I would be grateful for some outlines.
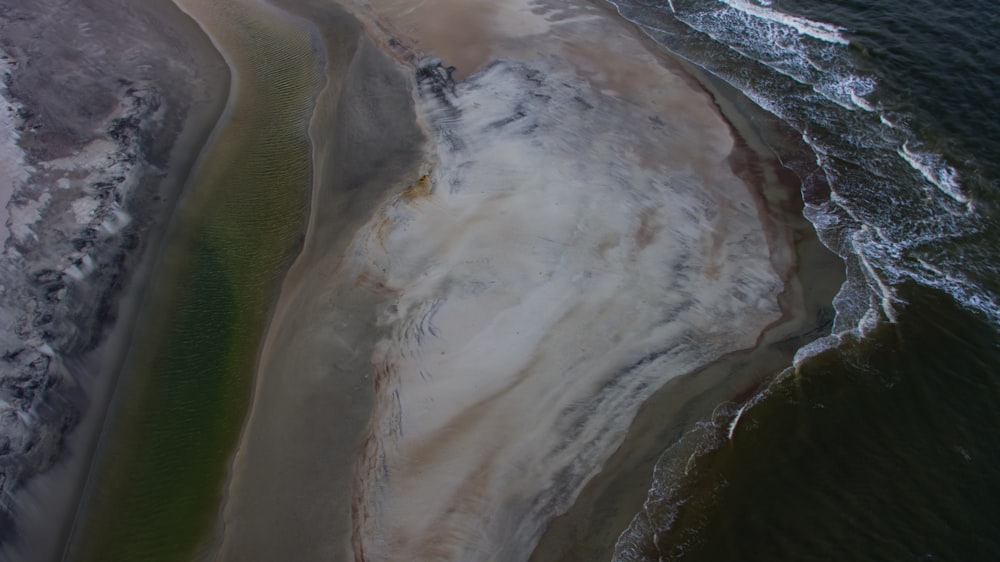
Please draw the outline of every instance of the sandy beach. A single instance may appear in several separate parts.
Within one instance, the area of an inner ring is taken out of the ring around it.
[[[287,275],[260,357],[254,400],[234,462],[218,537],[220,559],[343,559],[350,543],[350,507],[354,462],[361,447],[362,432],[371,410],[373,390],[369,374],[374,342],[377,338],[376,307],[382,300],[366,288],[350,284],[331,286],[355,232],[364,225],[378,204],[415,174],[425,137],[416,122],[409,80],[402,69],[371,40],[353,17],[323,1],[280,3],[282,7],[311,20],[321,32],[326,49],[326,81],[310,124],[314,163],[312,212],[304,248]]]
[[[436,561],[608,560],[617,536],[640,509],[656,457],[682,433],[732,399],[750,393],[790,360],[796,347],[827,330],[829,302],[840,281],[825,272],[835,264],[801,214],[800,180],[781,163],[807,156],[794,135],[729,89],[668,54],[603,2],[429,0],[416,4],[399,0],[227,0],[211,4],[181,0],[150,4],[127,14],[134,34],[156,21],[166,25],[160,41],[188,57],[185,77],[155,90],[170,108],[195,83],[184,111],[163,118],[154,103],[138,103],[165,131],[149,149],[160,187],[121,194],[102,219],[109,236],[149,222],[124,265],[125,288],[109,293],[114,313],[85,355],[52,354],[79,368],[85,415],[65,447],[65,461],[31,484],[23,542],[52,546],[15,554],[26,560],[56,560],[63,545],[42,522],[59,512],[69,559]],[[97,162],[122,142],[80,136],[64,148],[39,131],[0,137],[4,169],[18,170],[32,154],[49,172]],[[30,191],[10,236],[21,243],[52,221],[50,196]],[[59,277],[91,279],[82,256]],[[81,202],[67,206],[76,217],[91,207]]]
[[[787,340],[816,329],[821,297],[805,298],[797,269],[802,254],[820,250],[795,245],[811,231],[799,214],[795,180],[755,138],[746,137],[719,112],[720,100],[601,4],[434,2],[405,7],[389,1],[345,6],[364,23],[364,32],[319,4],[290,8],[327,30],[328,82],[317,107],[337,107],[336,115],[314,115],[311,129],[317,168],[307,244],[286,279],[259,363],[254,400],[232,471],[220,530],[218,559],[274,558],[345,560],[527,560],[553,517],[566,512],[627,436],[642,403],[668,382],[698,371],[710,375],[660,392],[658,402],[675,407],[674,431],[713,399],[751,388],[755,377],[740,374],[738,364],[770,355],[768,366],[788,359]],[[564,551],[579,538],[565,534],[546,543],[552,552]],[[660,442],[632,438],[626,458]]]

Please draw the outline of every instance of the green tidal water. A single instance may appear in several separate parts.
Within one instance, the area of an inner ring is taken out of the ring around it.
[[[227,471],[249,405],[258,350],[284,273],[299,249],[307,219],[311,177],[310,143],[307,132],[311,101],[321,84],[321,70],[307,32],[293,21],[248,0],[231,0],[195,7],[195,15],[213,37],[235,70],[230,106],[187,189],[166,248],[119,387],[67,555],[70,560],[121,561],[190,560],[209,538],[218,513]]]

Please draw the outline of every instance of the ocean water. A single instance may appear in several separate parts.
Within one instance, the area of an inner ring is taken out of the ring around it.
[[[986,0],[861,2],[853,0],[612,0],[621,15],[641,26],[658,44],[730,84],[799,132],[815,154],[816,162],[793,164],[805,179],[806,212],[825,244],[845,260],[848,279],[834,303],[838,314],[832,335],[799,351],[794,362],[749,402],[723,405],[660,456],[646,502],[616,543],[614,560],[1000,560],[1000,436],[1000,230],[996,215],[1000,190],[1000,60],[1000,4]]]

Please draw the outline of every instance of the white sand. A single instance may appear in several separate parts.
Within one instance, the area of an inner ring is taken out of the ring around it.
[[[777,298],[785,286],[773,265],[757,202],[729,164],[735,142],[710,97],[651,50],[635,31],[612,13],[591,3],[464,0],[344,2],[369,26],[370,35],[398,56],[421,52],[458,67],[455,91],[424,81],[417,99],[418,116],[429,138],[424,168],[407,176],[408,189],[373,207],[353,199],[394,188],[397,176],[373,171],[407,108],[387,98],[388,73],[367,40],[343,39],[358,49],[331,69],[312,130],[317,168],[317,197],[305,249],[287,277],[261,357],[254,402],[235,461],[222,520],[218,559],[439,560],[526,560],[551,518],[565,510],[619,444],[642,401],[667,381],[755,343],[760,333],[781,315]],[[352,503],[345,476],[356,463]],[[356,436],[366,415],[369,421],[363,441]],[[372,386],[376,406],[368,412]]]
[[[385,335],[374,354],[377,403],[356,484],[355,550],[358,560],[526,560],[549,519],[564,509],[617,446],[642,401],[666,381],[707,364],[730,351],[751,347],[762,330],[780,317],[777,297],[784,285],[770,263],[767,240],[752,195],[727,162],[734,144],[710,98],[648,52],[643,41],[605,12],[585,4],[556,11],[541,3],[427,1],[405,11],[397,1],[374,2],[358,12],[452,64],[454,59],[478,70],[442,102],[426,87],[418,107],[434,141],[426,179],[384,206],[358,235],[339,273],[388,296],[378,318]]]

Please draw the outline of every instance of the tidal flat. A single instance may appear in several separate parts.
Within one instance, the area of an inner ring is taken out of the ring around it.
[[[527,560],[554,516],[573,511],[573,503],[623,441],[643,401],[668,382],[726,359],[711,381],[738,374],[719,394],[746,392],[766,369],[790,360],[796,342],[823,334],[823,306],[837,289],[836,276],[819,291],[804,291],[798,267],[836,267],[802,218],[796,179],[766,146],[745,118],[738,129],[718,109],[736,104],[713,92],[601,5],[425,3],[406,9],[389,1],[345,6],[366,26],[355,55],[374,78],[360,81],[353,64],[342,74],[340,127],[327,130],[353,158],[330,152],[328,177],[319,176],[306,247],[286,280],[260,360],[255,398],[236,460],[220,531],[220,559],[289,554],[302,559],[367,560]],[[370,135],[375,123],[416,121],[424,135],[405,128],[422,152],[379,174],[353,172],[357,156],[397,135]],[[703,387],[673,385],[676,412],[696,396],[708,403]],[[369,80],[381,80],[381,89],[408,87],[413,103],[391,104]],[[364,215],[339,213],[358,188],[368,189]],[[761,369],[739,376],[741,363],[761,359]],[[731,354],[760,347],[760,353],[733,358]],[[570,546],[578,537],[551,539]],[[660,447],[640,440],[630,447]]]
[[[300,24],[272,12],[261,3],[178,3],[205,28],[233,71],[229,103],[198,164],[174,218],[144,310],[145,325],[140,326],[118,388],[67,551],[72,560],[148,560],[191,559],[203,541],[222,497],[220,489],[250,401],[256,353],[283,273],[299,248],[308,207],[311,172],[307,125],[322,66],[313,56],[313,38]]]
[[[601,2],[430,0],[424,3],[230,0],[209,4],[178,0],[226,59],[232,78],[228,104],[192,173],[167,230],[65,554],[71,560],[471,560],[602,559],[635,510],[655,454],[719,403],[752,390],[806,342],[829,329],[827,305],[838,287],[837,261],[821,247],[801,213],[800,179],[782,163],[807,157],[788,132],[719,84],[668,54]]]

